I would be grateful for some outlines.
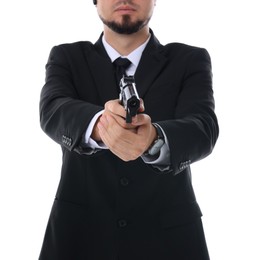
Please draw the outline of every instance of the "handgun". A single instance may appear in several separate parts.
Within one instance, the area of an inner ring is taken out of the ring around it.
[[[121,80],[120,83],[120,94],[119,98],[121,103],[124,107],[126,112],[126,123],[131,123],[132,121],[132,116],[133,118],[137,114],[140,107],[140,99],[137,91],[136,88],[135,80],[133,76],[126,76],[124,75]]]

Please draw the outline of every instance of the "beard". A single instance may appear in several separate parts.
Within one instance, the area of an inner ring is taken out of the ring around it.
[[[150,19],[146,20],[148,21],[138,20],[134,22],[131,21],[131,17],[128,15],[123,15],[122,18],[122,23],[117,23],[119,22],[105,20],[104,18],[100,17],[100,18],[104,24],[110,28],[113,31],[120,34],[132,34],[137,32],[145,26],[147,25]]]

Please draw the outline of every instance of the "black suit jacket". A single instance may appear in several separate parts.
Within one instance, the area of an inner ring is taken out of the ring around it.
[[[103,106],[106,101],[118,98],[118,88],[115,81],[113,66],[102,44],[101,37],[96,43],[82,42],[57,46],[52,49],[46,68],[46,83],[42,89],[40,105],[40,118],[42,130],[62,147],[63,159],[61,178],[49,220],[40,257],[41,260],[84,260],[113,260],[118,259],[127,260],[208,259],[202,228],[200,221],[201,212],[192,189],[190,165],[211,153],[218,136],[218,125],[214,110],[211,65],[210,58],[206,50],[178,43],[172,43],[164,46],[160,44],[151,31],[152,36],[142,55],[135,77],[138,92],[145,104],[145,112],[151,116],[153,122],[157,122],[163,129],[168,139],[170,151],[170,170],[162,172],[150,165],[145,164],[141,158],[128,162],[122,161],[108,150],[97,151],[85,148],[82,144],[82,138],[91,119]]]

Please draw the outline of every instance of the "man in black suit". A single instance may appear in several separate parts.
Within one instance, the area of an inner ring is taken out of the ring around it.
[[[209,258],[201,220],[202,213],[196,201],[191,182],[190,164],[202,159],[211,153],[218,136],[218,125],[214,110],[212,83],[211,62],[207,50],[178,43],[161,45],[148,25],[157,0],[99,0],[94,2],[99,15],[104,24],[104,30],[99,40],[94,44],[87,42],[81,42],[60,45],[53,48],[46,66],[46,83],[41,91],[40,110],[41,129],[62,147],[63,159],[61,178],[48,223],[39,260],[205,260]],[[141,99],[139,113],[133,117],[131,123],[126,122],[126,111],[119,101],[119,84],[115,74],[116,68],[114,64],[119,57],[127,58],[130,62],[123,73],[134,76],[137,90]]]

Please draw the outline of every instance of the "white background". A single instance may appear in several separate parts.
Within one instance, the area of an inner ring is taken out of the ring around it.
[[[150,24],[161,43],[180,42],[207,48],[211,56],[213,67],[216,108],[220,126],[220,136],[213,154],[207,158],[193,165],[193,182],[198,201],[204,214],[203,220],[210,253],[212,260],[260,260],[260,223],[259,157],[260,134],[259,119],[259,69],[260,49],[259,32],[259,8],[256,1],[224,0],[184,0],[180,1],[166,0],[158,0],[154,15]],[[45,71],[44,67],[51,47],[57,44],[82,40],[88,40],[95,42],[101,33],[102,27],[91,0],[12,0],[1,2],[0,7],[0,76],[0,137],[1,149],[0,166],[0,260],[37,260],[51,207],[60,176],[61,156],[60,147],[45,135],[39,127],[38,107],[40,91],[44,83]]]

